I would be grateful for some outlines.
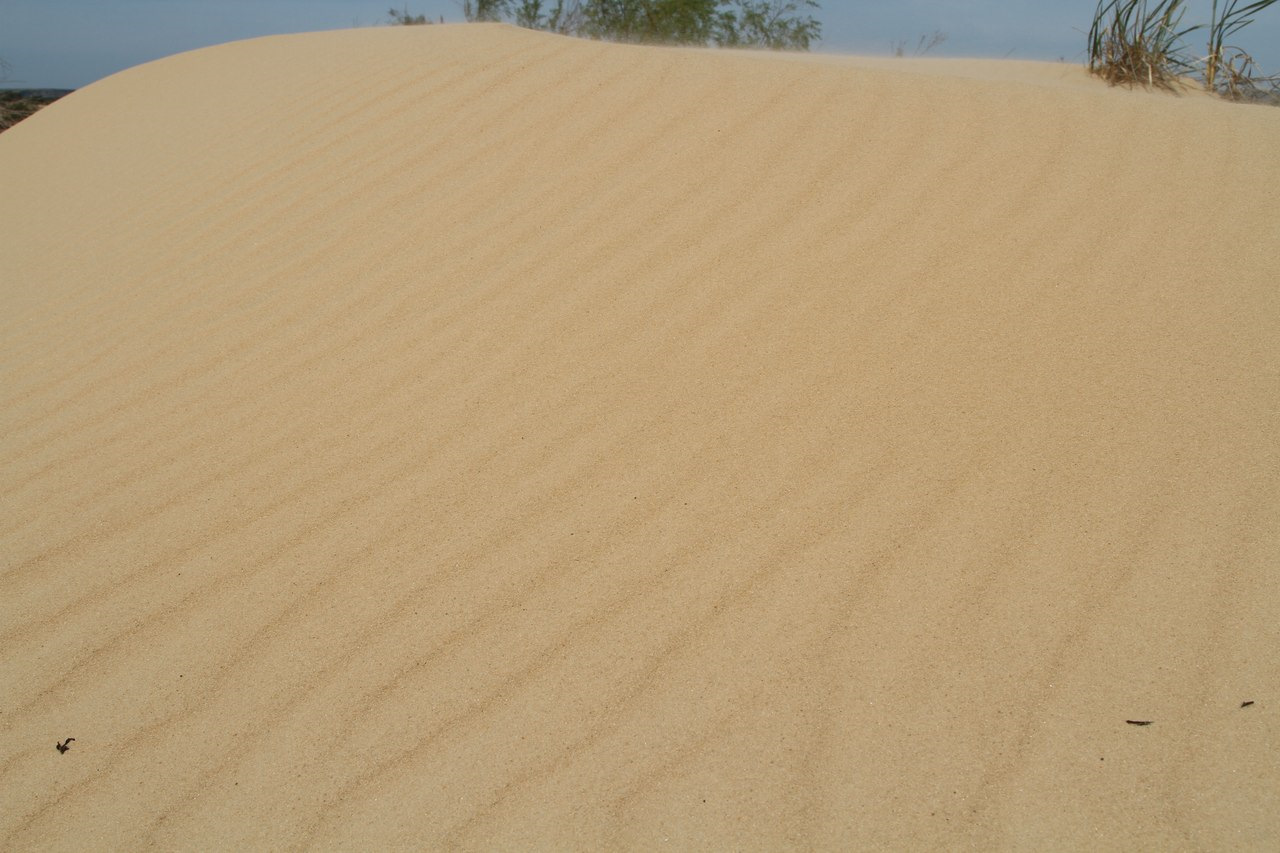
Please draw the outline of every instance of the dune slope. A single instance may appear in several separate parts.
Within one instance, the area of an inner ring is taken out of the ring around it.
[[[1270,848],[1280,842],[1280,346],[1280,111],[1105,88],[1076,68],[1049,64],[796,58],[586,43],[502,26],[437,26],[271,37],[179,55],[100,80],[0,137],[0,846],[6,849],[619,848]]]

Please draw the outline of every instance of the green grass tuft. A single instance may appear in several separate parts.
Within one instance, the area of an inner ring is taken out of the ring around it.
[[[1200,27],[1194,26],[1179,30],[1185,9],[1183,0],[1099,0],[1089,34],[1089,70],[1113,85],[1128,85],[1139,84],[1151,87],[1171,88],[1178,79],[1193,70],[1191,64],[1186,58],[1181,44],[1182,37]]]

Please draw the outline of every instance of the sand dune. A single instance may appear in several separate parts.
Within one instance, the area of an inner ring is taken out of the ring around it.
[[[1280,111],[1103,87],[1070,65],[968,61],[882,61],[630,47],[577,41],[500,26],[436,26],[272,37],[197,51],[128,70],[71,95],[0,137],[0,555],[0,845],[5,849],[646,849],[915,848],[1265,849],[1280,842],[1280,234]]]

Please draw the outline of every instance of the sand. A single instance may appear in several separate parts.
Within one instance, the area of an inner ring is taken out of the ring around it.
[[[0,847],[12,850],[450,849],[1276,849],[1280,838],[1280,223],[1280,110],[1106,87],[1075,66],[1048,63],[800,57],[608,45],[490,25],[357,30],[259,39],[178,55],[100,80],[0,136]]]

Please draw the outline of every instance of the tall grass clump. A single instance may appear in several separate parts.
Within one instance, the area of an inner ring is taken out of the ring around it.
[[[1089,70],[1112,84],[1171,88],[1179,78],[1200,74],[1206,90],[1230,99],[1280,103],[1280,76],[1265,76],[1258,73],[1252,56],[1228,40],[1253,21],[1257,13],[1273,5],[1278,0],[1213,0],[1209,25],[1182,26],[1185,0],[1098,0],[1088,38]],[[1207,54],[1202,58],[1188,58],[1182,37],[1201,28],[1208,31]]]
[[[1272,5],[1277,0],[1258,0],[1241,5],[1240,0],[1230,0],[1220,6],[1219,0],[1213,0],[1209,30],[1208,51],[1205,58],[1204,79],[1206,89],[1236,100],[1254,97],[1260,92],[1259,82],[1269,83],[1275,88],[1276,78],[1257,75],[1252,57],[1242,49],[1226,42],[1233,35],[1253,21],[1253,15]]]
[[[1184,0],[1099,0],[1089,34],[1089,70],[1113,85],[1138,83],[1153,87],[1172,88],[1174,82],[1193,68],[1183,52],[1182,38],[1200,26],[1179,29],[1185,9]]]

